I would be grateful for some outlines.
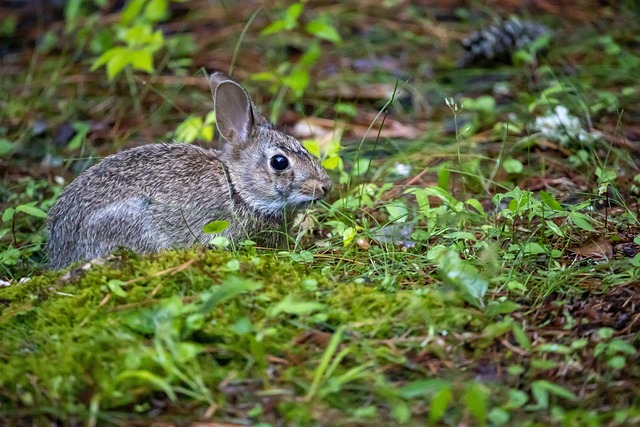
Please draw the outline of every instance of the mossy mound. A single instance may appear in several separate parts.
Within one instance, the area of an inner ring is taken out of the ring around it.
[[[427,291],[387,293],[363,283],[339,283],[315,273],[285,257],[217,252],[179,251],[144,258],[128,254],[86,270],[76,269],[65,275],[48,273],[0,290],[3,307],[0,317],[2,343],[0,381],[0,410],[4,419],[39,423],[53,420],[69,424],[122,422],[135,416],[256,421],[283,419],[302,424],[320,418],[325,421],[366,408],[373,414],[395,400],[402,404],[402,411],[384,418],[409,421],[412,412],[393,389],[391,382],[419,377],[425,368],[413,365],[392,341],[403,335],[413,347],[418,336],[427,346],[435,331],[477,323],[477,316],[462,306],[457,299],[447,301],[442,294]]]

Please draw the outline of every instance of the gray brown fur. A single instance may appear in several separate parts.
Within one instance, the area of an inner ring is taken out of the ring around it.
[[[106,158],[83,173],[66,187],[48,215],[49,240],[46,248],[51,268],[61,268],[80,260],[87,260],[107,255],[119,247],[126,247],[140,253],[156,252],[166,248],[187,247],[200,243],[206,246],[213,235],[203,233],[203,226],[211,221],[226,220],[231,225],[220,234],[234,242],[250,239],[261,245],[272,246],[278,244],[295,210],[324,197],[332,185],[325,170],[294,138],[276,130],[259,114],[243,88],[222,73],[214,73],[211,78],[218,129],[225,141],[222,151],[184,144],[149,144],[117,153]],[[276,171],[269,165],[273,155],[284,155],[289,161],[289,167],[283,171]]]

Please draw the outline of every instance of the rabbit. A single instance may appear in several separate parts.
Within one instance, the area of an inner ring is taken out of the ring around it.
[[[325,169],[296,139],[277,130],[260,114],[247,93],[238,83],[222,73],[216,72],[210,76],[217,127],[224,143],[220,151],[182,143],[164,143],[144,145],[110,155],[81,174],[65,188],[48,214],[47,223],[49,239],[45,247],[49,257],[49,268],[60,269],[77,262],[106,256],[119,247],[125,247],[139,253],[153,253],[164,249],[189,247],[198,244],[208,245],[213,235],[202,232],[208,222],[226,220],[230,225],[219,234],[234,242],[251,239],[259,245],[278,246],[295,212],[324,197],[331,189],[332,183]]]

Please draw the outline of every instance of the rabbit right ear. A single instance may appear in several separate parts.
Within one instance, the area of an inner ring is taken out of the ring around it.
[[[237,83],[220,73],[214,73],[210,79],[213,95],[217,126],[220,133],[225,139],[233,144],[237,144],[242,145],[248,142],[250,134],[254,124],[254,114],[252,102],[244,89]]]

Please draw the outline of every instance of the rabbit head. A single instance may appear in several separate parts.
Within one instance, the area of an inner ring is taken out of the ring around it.
[[[222,73],[214,73],[210,78],[218,131],[225,141],[222,151],[221,160],[226,165],[229,181],[242,200],[258,213],[267,217],[279,217],[286,211],[291,211],[323,198],[331,189],[331,182],[325,170],[317,159],[310,154],[296,139],[277,130],[260,114],[247,93],[240,85]]]

